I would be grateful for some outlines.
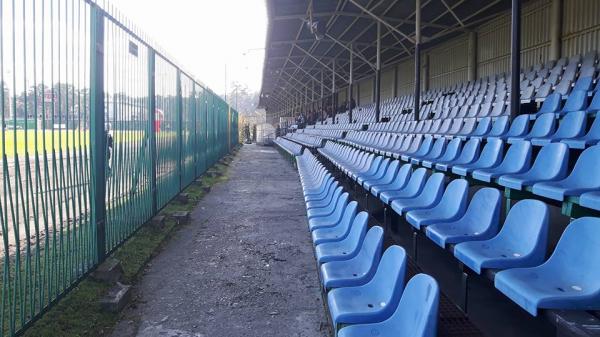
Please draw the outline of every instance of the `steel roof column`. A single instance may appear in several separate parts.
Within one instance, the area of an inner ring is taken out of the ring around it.
[[[415,67],[414,90],[414,120],[418,121],[420,118],[420,95],[421,85],[420,80],[421,76],[420,72],[421,68],[420,61],[421,24],[421,0],[415,0],[416,9],[415,10]]]
[[[337,108],[335,100],[335,89],[336,91],[335,84],[336,74],[335,63],[335,59],[333,59],[332,62],[332,95],[331,99],[332,109],[332,124],[335,124],[335,119]]]
[[[380,109],[381,87],[381,22],[377,21],[377,48],[376,55],[377,56],[376,60],[375,93],[375,116],[376,122],[380,122]]]
[[[510,112],[511,120],[520,113],[520,63],[521,41],[521,0],[512,0],[511,19],[511,83],[510,106]]]
[[[349,80],[347,100],[348,104],[349,116],[349,122],[353,124],[353,109],[352,105],[353,89],[353,57],[354,55],[352,51],[350,52],[349,69]]]
[[[324,120],[324,110],[325,106],[324,101],[324,75],[323,71],[320,72],[321,78],[320,92],[321,104],[321,122],[325,121]]]
[[[562,16],[563,0],[552,0],[550,18],[550,60],[556,60],[560,59],[561,55],[562,24]]]

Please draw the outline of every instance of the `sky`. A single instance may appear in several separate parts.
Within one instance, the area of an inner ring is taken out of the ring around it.
[[[225,90],[225,69],[227,68],[228,89],[234,81],[247,85],[251,91],[259,91],[261,84],[267,21],[265,0],[112,0],[111,3],[116,7],[138,27],[187,70],[221,96]]]

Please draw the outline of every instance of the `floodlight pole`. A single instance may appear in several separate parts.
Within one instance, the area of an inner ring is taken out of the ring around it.
[[[376,59],[375,94],[375,121],[378,122],[380,121],[380,111],[381,89],[381,22],[377,21],[377,52]]]
[[[351,48],[350,52],[349,69],[349,76],[348,95],[347,103],[348,101],[349,121],[351,123],[353,123],[353,109],[352,105],[353,89],[353,56],[352,45]]]
[[[420,92],[421,88],[420,77],[421,77],[420,70],[421,70],[420,59],[421,25],[421,0],[415,0],[416,7],[415,14],[415,74],[414,85],[415,83],[414,92],[414,120],[419,122],[420,116]]]
[[[511,83],[510,106],[510,114],[511,120],[517,116],[520,112],[520,63],[521,41],[521,0],[512,0],[511,19]]]

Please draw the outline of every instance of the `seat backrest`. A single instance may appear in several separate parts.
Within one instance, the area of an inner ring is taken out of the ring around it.
[[[351,225],[349,233],[344,241],[348,243],[350,247],[355,247],[360,250],[360,243],[363,242],[365,236],[368,228],[368,213],[364,212],[359,212],[354,218]]]
[[[428,179],[426,183],[418,197],[420,201],[430,204],[434,203],[440,199],[444,190],[445,181],[445,177],[443,173],[437,173],[432,174]]]
[[[532,148],[530,141],[517,141],[510,145],[502,162],[501,166],[505,169],[527,169],[531,166]]]
[[[567,114],[561,121],[557,130],[555,134],[556,137],[565,138],[574,138],[582,135],[585,131],[587,124],[587,115],[585,111],[575,111]]]
[[[526,134],[529,128],[529,116],[527,115],[519,115],[512,120],[509,130],[506,135],[508,137],[515,137],[522,136]]]
[[[481,119],[477,125],[477,127],[473,133],[475,135],[484,135],[488,133],[491,127],[491,119],[490,117],[486,117],[482,119]]]
[[[588,290],[598,288],[598,281],[600,278],[600,268],[597,267],[600,256],[600,218],[590,217],[583,217],[575,220],[567,226],[557,244],[554,251],[546,263],[556,269],[556,271],[572,277],[581,283],[572,285]]]
[[[446,146],[447,140],[445,137],[441,137],[436,140],[433,145],[431,149],[427,155],[430,158],[436,158],[440,156],[444,150]]]
[[[394,310],[404,289],[404,280],[406,272],[406,252],[401,246],[393,245],[386,249],[381,258],[379,266],[376,273],[368,284],[376,287],[379,289],[393,289],[393,292],[396,292],[397,298],[392,298],[386,299],[385,304],[387,306],[392,305]]]
[[[600,111],[600,90],[596,90],[592,99],[589,106],[585,109],[588,113]],[[598,81],[597,89],[600,89],[600,78]]]
[[[552,93],[546,97],[539,111],[538,110],[538,114],[549,113],[554,113],[558,111],[560,109],[561,95],[557,93]]]
[[[484,167],[489,167],[500,161],[501,159],[504,147],[504,143],[502,140],[493,138],[495,139],[489,139],[487,143],[482,150],[479,158],[476,162]]]
[[[390,322],[399,336],[408,336],[433,337],[437,336],[437,328],[439,301],[439,287],[435,279],[428,275],[424,274],[416,274],[407,284],[397,308]]]
[[[415,195],[421,191],[425,185],[429,176],[428,171],[424,168],[419,168],[414,171],[411,175],[409,180],[405,187],[402,190],[411,195]]]
[[[564,112],[570,112],[579,111],[584,109],[587,102],[587,91],[583,90],[573,90],[569,95],[565,104],[562,110]]]
[[[538,116],[528,136],[533,137],[545,137],[553,133],[556,127],[556,118],[555,114],[551,113],[545,113]]]
[[[568,180],[590,188],[600,188],[600,174],[598,174],[598,169],[600,166],[600,145],[595,145],[584,150],[579,157],[573,169],[567,179]]]
[[[531,169],[527,172],[527,176],[541,180],[551,180],[564,178],[567,174],[569,158],[569,149],[567,145],[563,143],[551,143],[542,147],[535,160]]]
[[[412,165],[410,164],[404,164],[399,169],[397,174],[394,179],[393,183],[395,188],[403,188],[408,182],[410,178],[412,171]]]
[[[436,213],[443,217],[451,216],[457,213],[461,214],[465,211],[468,195],[469,185],[466,179],[455,179],[448,184],[439,203],[435,207]]]
[[[499,233],[494,239],[503,241],[518,252],[518,254],[523,255],[536,251],[541,254],[542,261],[545,256],[545,251],[547,243],[549,218],[549,210],[547,205],[542,201],[530,199],[526,199],[518,202],[511,208]]]
[[[374,265],[377,266],[380,258],[383,244],[383,231],[382,227],[378,226],[374,226],[369,229],[365,236],[359,255],[363,255],[368,257],[373,256],[375,257]]]
[[[490,131],[488,135],[490,137],[494,137],[501,136],[505,133],[507,132],[509,124],[508,121],[509,117],[507,116],[501,116],[494,122]]]
[[[447,145],[445,150],[443,154],[439,159],[439,161],[450,161],[456,159],[459,154],[460,151],[462,146],[462,139],[458,138],[453,138]]]
[[[456,161],[460,163],[469,163],[475,160],[479,157],[481,140],[477,138],[472,138],[465,143],[459,156]]]
[[[573,89],[573,92],[580,90],[585,91],[589,91],[592,85],[593,79],[591,76],[582,76],[584,77],[579,77],[579,79],[577,80]]]
[[[483,231],[486,231],[488,235],[495,235],[498,230],[500,217],[500,213],[502,201],[502,194],[497,188],[486,187],[480,189],[473,195],[465,212],[462,221],[469,221],[465,225],[472,230],[479,229],[478,234],[483,235]]]

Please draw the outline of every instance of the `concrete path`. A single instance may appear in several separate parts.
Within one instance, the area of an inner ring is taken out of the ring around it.
[[[179,230],[160,254],[150,264],[136,289],[137,299],[126,311],[122,320],[113,333],[113,337],[175,337],[227,337],[246,336],[321,337],[328,336],[328,326],[320,294],[317,272],[307,229],[304,205],[297,173],[274,148],[246,145],[240,151],[231,165],[227,182],[214,187],[193,212],[191,224]]]

